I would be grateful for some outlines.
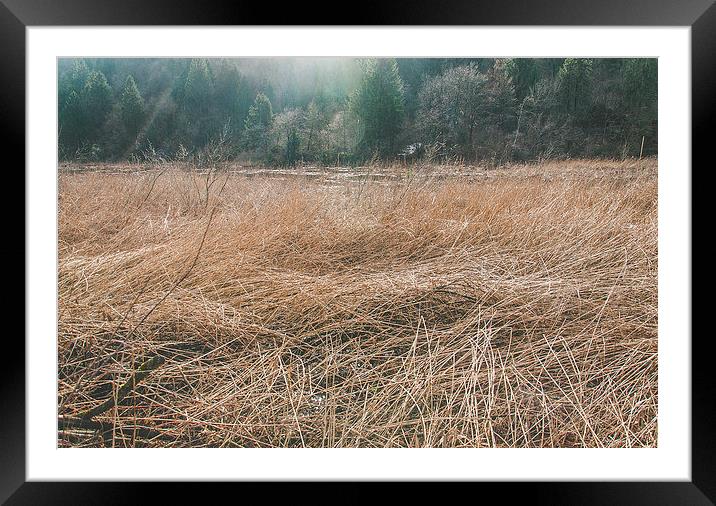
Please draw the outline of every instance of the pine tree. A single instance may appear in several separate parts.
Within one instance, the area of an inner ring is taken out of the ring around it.
[[[193,59],[190,64],[186,82],[184,89],[184,103],[190,117],[198,118],[209,111],[209,106],[213,89],[213,85],[207,61],[204,59]]]
[[[188,143],[197,147],[202,147],[218,133],[223,123],[219,118],[212,116],[214,93],[214,86],[213,77],[206,59],[193,59],[190,63],[184,87],[183,100],[183,110],[185,117],[185,129]]]
[[[560,69],[557,77],[560,84],[563,108],[567,112],[579,116],[589,108],[591,97],[591,89],[592,67],[593,63],[591,59],[586,59],[566,58]]]
[[[624,128],[629,151],[634,155],[638,155],[641,151],[640,147],[642,136],[645,141],[645,152],[651,154],[656,152],[657,131],[657,96],[658,68],[656,59],[632,58],[625,61],[623,67],[624,97],[627,111],[627,120]]]
[[[487,78],[485,89],[485,99],[486,119],[492,126],[501,129],[509,128],[516,114],[516,97],[515,86],[509,70],[509,62],[502,60],[497,60],[492,67],[486,74]]]
[[[548,58],[544,59],[445,58],[356,60],[345,58],[306,66],[290,59],[251,61],[188,59],[139,60],[89,59],[59,60],[58,65],[58,137],[61,157],[90,154],[105,159],[130,154],[129,145],[140,136],[169,154],[181,145],[196,152],[220,137],[234,149],[246,148],[270,163],[291,163],[297,159],[358,162],[373,154],[385,159],[396,155],[398,142],[434,144],[429,152],[467,157],[503,159],[506,155],[525,160],[543,156],[638,156],[643,142],[644,156],[657,153],[657,59],[615,59]],[[148,109],[151,105],[151,122],[147,122]]]
[[[239,98],[242,85],[241,80],[241,75],[235,65],[222,61],[216,73],[214,88],[214,105],[216,109],[215,114],[224,119],[228,119],[234,124],[239,124],[242,119],[239,115],[240,103]]]
[[[144,118],[144,102],[132,75],[129,75],[126,80],[122,91],[119,104],[121,119],[126,131],[127,137],[130,141],[134,141],[138,134]]]
[[[61,150],[68,154],[74,153],[85,138],[89,130],[83,109],[82,98],[89,73],[89,69],[83,59],[75,59],[70,70],[62,76],[58,84],[58,121],[60,130],[59,141]]]
[[[79,95],[84,87],[85,81],[83,77],[80,88],[75,88],[75,82],[73,78],[73,71],[68,71],[61,75],[58,80],[58,109],[60,116],[60,123],[62,116],[63,110],[67,103],[71,92],[74,91],[76,95]]]
[[[267,96],[262,93],[258,93],[253,104],[249,109],[245,122],[244,132],[246,147],[249,149],[265,149],[268,144],[269,132],[272,124],[273,116],[273,112],[271,103]]]
[[[60,148],[66,155],[71,157],[78,148],[81,143],[85,129],[85,123],[79,95],[74,90],[70,90],[63,107],[59,122],[60,129],[59,140]]]
[[[624,60],[623,67],[624,90],[625,102],[629,105],[637,109],[645,104],[654,102],[657,96],[657,59],[635,58]]]
[[[89,140],[95,142],[101,138],[101,130],[105,123],[112,108],[112,92],[108,82],[103,73],[98,71],[94,71],[89,74],[81,96]]]
[[[90,72],[86,62],[82,59],[75,59],[73,63],[72,69],[70,73],[69,82],[70,90],[75,91],[79,95],[84,88],[85,85]]]
[[[300,143],[298,135],[296,130],[291,130],[288,136],[286,147],[286,162],[289,166],[293,166],[296,162],[298,158]]]
[[[404,95],[403,84],[395,59],[381,59],[364,61],[363,75],[359,86],[351,98],[350,108],[360,120],[363,131],[362,145],[363,151],[369,154],[376,152],[382,156],[393,155],[395,148],[395,141],[401,127],[404,114]]]
[[[516,97],[521,102],[530,92],[540,77],[537,62],[534,58],[512,58],[505,61],[505,69],[510,77],[514,86]]]

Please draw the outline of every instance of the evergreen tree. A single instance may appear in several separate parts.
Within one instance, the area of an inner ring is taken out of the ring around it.
[[[90,73],[89,69],[86,63],[83,59],[77,59],[73,61],[72,69],[69,78],[69,82],[70,90],[75,91],[79,95],[84,88]]]
[[[509,70],[508,61],[502,60],[497,60],[492,67],[486,74],[487,80],[486,82],[485,105],[486,118],[492,126],[503,130],[512,127],[512,121],[515,117],[516,93],[515,86]]]
[[[626,113],[626,105],[624,101],[624,85],[622,77],[622,69],[623,59],[610,58],[606,59],[596,59],[593,63],[592,107],[590,113],[590,128],[593,132],[596,145],[595,154],[601,156],[613,156],[614,146],[624,145],[623,118]]]
[[[249,109],[245,122],[244,132],[245,144],[248,149],[259,150],[263,150],[268,146],[269,140],[269,132],[272,124],[273,116],[272,106],[270,101],[266,95],[262,93],[258,93],[253,104]]]
[[[366,154],[378,153],[382,156],[392,156],[395,151],[395,141],[401,127],[404,113],[404,96],[403,83],[399,73],[397,64],[394,59],[365,60],[362,79],[357,89],[352,96],[350,104],[351,110],[359,119],[363,133],[361,147]]]
[[[89,74],[89,70],[86,63],[83,59],[74,59],[69,71],[62,75],[58,84],[58,120],[60,131],[59,140],[60,148],[66,153],[74,153],[87,136],[89,128],[84,112],[82,101],[82,97]]]
[[[623,66],[623,76],[625,87],[625,100],[627,104],[633,107],[639,108],[647,103],[652,104],[657,97],[657,59],[630,58],[624,61]]]
[[[184,88],[184,104],[191,117],[196,117],[208,112],[210,99],[213,88],[208,64],[205,59],[193,59],[190,64],[188,73]]]
[[[506,61],[505,68],[513,83],[516,97],[520,102],[529,94],[540,77],[538,62],[532,58],[513,58]]]
[[[214,114],[223,120],[223,124],[227,120],[234,124],[239,124],[244,118],[240,117],[240,90],[242,86],[241,79],[241,75],[235,65],[222,61],[216,73],[214,88],[214,97],[213,104],[215,108]]]
[[[635,156],[641,152],[641,142],[643,137],[645,144],[645,153],[650,154],[656,153],[658,105],[657,77],[658,71],[656,59],[633,58],[625,60],[623,66],[624,100],[627,110],[624,129],[626,149]]]
[[[555,79],[557,76],[566,58],[544,58],[542,59],[536,59],[536,63],[539,70],[540,79]]]
[[[90,142],[94,142],[101,138],[101,130],[105,123],[108,115],[112,108],[112,91],[103,73],[98,71],[92,71],[88,77],[82,95],[82,100],[87,131]]]
[[[74,90],[70,90],[69,94],[66,99],[59,122],[60,129],[59,138],[60,147],[64,154],[71,157],[81,144],[85,126],[84,118],[79,95]]]
[[[565,111],[580,117],[589,108],[591,99],[591,87],[592,67],[593,63],[591,59],[584,59],[566,58],[558,74],[562,98],[562,104]]]
[[[290,166],[294,166],[298,158],[300,143],[297,131],[295,130],[291,130],[288,136],[286,148],[286,163]]]
[[[136,140],[138,134],[144,119],[144,102],[134,79],[132,75],[129,75],[126,80],[121,94],[119,107],[122,123],[124,126],[128,140],[132,141]]]
[[[286,58],[231,60],[180,59],[61,59],[58,63],[58,137],[61,157],[93,155],[101,159],[129,156],[128,145],[140,135],[169,156],[182,146],[195,153],[218,139],[231,153],[246,148],[268,163],[292,163],[299,159],[336,162],[357,161],[373,155],[390,159],[402,146],[419,141],[436,146],[428,152],[477,159],[503,160],[508,155],[520,160],[568,156],[639,156],[643,139],[643,155],[657,154],[657,59],[622,59],[547,58],[543,59],[444,58],[359,60],[343,58],[308,61]],[[151,109],[151,123],[146,120]]]
[[[213,96],[213,82],[208,63],[206,59],[191,59],[184,88],[183,101],[186,123],[186,133],[190,144],[199,147],[204,146],[217,132],[221,123],[210,115]]]

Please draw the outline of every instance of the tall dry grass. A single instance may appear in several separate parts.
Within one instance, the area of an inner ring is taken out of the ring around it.
[[[59,446],[509,447],[655,447],[657,439],[657,207],[656,162],[564,162],[487,171],[472,170],[439,180],[440,168],[383,168],[397,177],[389,183],[365,179],[327,184],[320,179],[251,177],[226,173],[204,175],[166,167],[129,174],[79,173],[59,175],[59,414],[76,417],[115,396],[144,360],[158,356],[165,360],[112,408],[93,417],[102,427],[60,429]]]

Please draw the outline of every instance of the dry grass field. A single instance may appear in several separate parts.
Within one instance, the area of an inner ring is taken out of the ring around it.
[[[59,171],[59,282],[58,385],[59,447],[653,447],[657,439],[657,161],[587,161],[547,162],[489,170],[472,167],[372,167],[355,172],[251,174],[230,168],[206,173],[172,165],[149,167],[102,167],[89,171]]]

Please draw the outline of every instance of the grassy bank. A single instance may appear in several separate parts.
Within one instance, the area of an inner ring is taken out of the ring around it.
[[[439,167],[383,167],[362,177],[248,176],[237,171],[197,173],[165,165],[138,172],[90,171],[59,174],[59,414],[77,418],[115,396],[143,362],[159,356],[164,360],[107,410],[91,418],[103,427],[60,430],[59,446],[276,446],[347,447],[423,446],[446,447],[636,447],[657,445],[657,202],[656,161],[635,162],[575,161],[499,169],[451,168],[450,177]]]

